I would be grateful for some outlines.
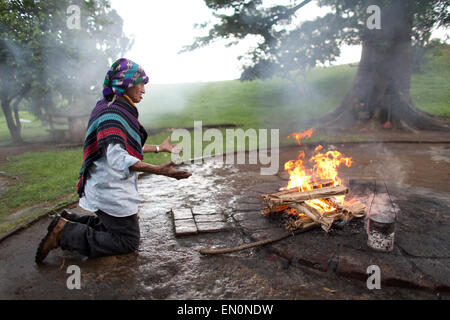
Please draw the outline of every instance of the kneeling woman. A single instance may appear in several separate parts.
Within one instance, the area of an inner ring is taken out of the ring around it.
[[[80,198],[79,206],[89,211],[95,212],[95,215],[80,215],[65,211],[55,217],[48,227],[48,233],[41,241],[37,250],[35,260],[38,264],[42,263],[50,251],[59,247],[65,250],[74,250],[87,257],[96,257],[133,252],[139,248],[140,232],[138,218],[138,207],[140,200],[137,187],[137,171],[168,176],[177,179],[184,179],[190,177],[191,173],[175,169],[173,161],[160,165],[154,165],[143,162],[143,152],[182,152],[169,142],[170,136],[159,146],[145,144],[148,135],[138,120],[139,113],[136,104],[140,102],[145,91],[145,85],[150,80],[142,68],[131,60],[121,58],[115,62],[107,73],[104,83],[103,97],[96,105],[91,114],[86,134],[83,154],[84,158],[77,189]]]

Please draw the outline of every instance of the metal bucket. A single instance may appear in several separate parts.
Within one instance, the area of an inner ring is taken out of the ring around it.
[[[395,226],[395,217],[388,215],[372,214],[368,219],[368,225],[367,229],[368,235],[368,239],[367,243],[369,247],[379,251],[389,252],[393,250],[394,246]]]

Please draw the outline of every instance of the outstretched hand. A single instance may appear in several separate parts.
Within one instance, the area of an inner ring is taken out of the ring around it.
[[[171,161],[160,165],[158,172],[160,175],[164,175],[169,177],[177,179],[177,180],[189,178],[192,174],[190,172],[176,169],[174,167],[175,161]]]
[[[170,139],[170,136],[166,138],[160,146],[160,151],[172,153],[178,154],[182,152],[182,148],[176,148],[177,144],[171,144],[169,143]]]

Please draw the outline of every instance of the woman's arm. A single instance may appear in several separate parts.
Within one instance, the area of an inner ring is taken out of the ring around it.
[[[158,146],[154,145],[145,144],[143,148],[143,151],[144,153],[157,152],[157,147]],[[158,152],[162,151],[161,150],[160,146]]]
[[[123,147],[119,144],[109,144],[107,150],[107,160],[109,165],[114,169],[123,172],[126,178],[130,177],[129,176],[129,170],[144,172],[160,175],[164,175],[178,180],[188,178],[192,175],[186,171],[178,170],[173,167],[175,163],[173,161],[167,162],[161,165],[155,165],[143,162],[136,158],[128,154]]]
[[[140,161],[129,167],[130,171],[131,170],[143,172],[166,176],[177,179],[177,180],[182,179],[189,178],[192,174],[186,171],[178,170],[173,167],[174,163],[173,161],[168,162],[161,165],[154,165]]]
[[[177,144],[171,144],[169,143],[170,139],[170,136],[164,140],[162,144],[158,146],[145,144],[143,148],[143,152],[145,153],[152,152],[160,152],[179,153],[183,150],[179,149],[176,149]]]

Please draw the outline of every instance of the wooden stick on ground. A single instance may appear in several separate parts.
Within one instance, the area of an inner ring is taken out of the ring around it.
[[[276,242],[298,234],[308,231],[319,226],[317,223],[313,222],[307,225],[306,225],[301,229],[273,238],[259,241],[244,245],[232,248],[218,249],[201,249],[199,252],[202,254],[211,254],[209,255],[218,254],[222,254],[240,251],[257,246],[261,246]]]

